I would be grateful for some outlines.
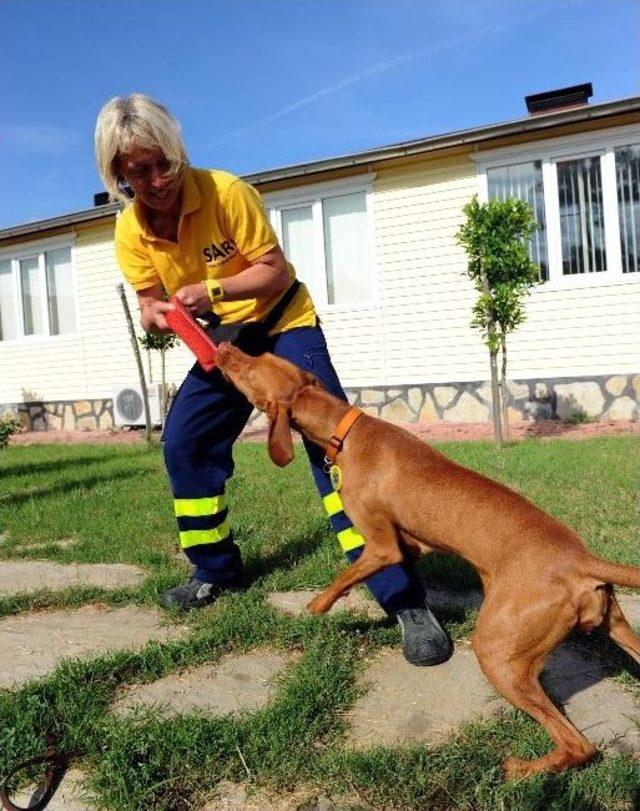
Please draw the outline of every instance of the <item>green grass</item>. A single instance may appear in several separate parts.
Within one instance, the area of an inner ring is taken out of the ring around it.
[[[13,691],[0,691],[0,775],[17,761],[41,752],[44,731],[54,729],[62,747],[81,750],[97,806],[109,809],[188,809],[223,779],[247,780],[243,757],[255,783],[283,792],[300,785],[328,795],[359,797],[376,808],[429,809],[581,809],[631,809],[640,801],[640,776],[632,758],[607,756],[583,769],[512,783],[501,782],[498,764],[509,754],[542,755],[550,746],[546,733],[522,714],[511,710],[502,717],[468,726],[437,748],[403,747],[356,753],[344,748],[344,714],[362,690],[358,677],[376,648],[399,645],[399,632],[391,622],[372,622],[342,614],[334,618],[288,617],[269,606],[265,596],[274,589],[312,588],[328,582],[345,564],[324,518],[301,447],[293,464],[281,471],[269,462],[263,445],[238,446],[235,475],[228,490],[235,535],[242,548],[251,583],[246,594],[221,599],[220,604],[184,618],[167,614],[167,621],[185,621],[193,630],[187,639],[162,645],[150,643],[141,652],[123,652],[88,661],[63,662],[50,676]],[[111,593],[85,588],[0,599],[0,615],[14,614],[36,608],[76,606],[91,602],[156,604],[158,592],[184,578],[184,569],[174,558],[177,547],[170,494],[159,450],[135,446],[36,446],[9,448],[0,453],[0,533],[7,533],[0,548],[4,558],[44,557],[61,562],[128,562],[144,567],[149,576],[141,586]],[[441,447],[452,458],[504,482],[577,530],[594,551],[614,560],[638,564],[637,479],[637,441],[630,438],[598,438],[579,442],[530,440],[498,451],[487,443],[449,443]],[[298,654],[279,684],[275,699],[263,711],[216,719],[193,715],[164,721],[150,711],[128,720],[109,714],[109,705],[121,685],[152,681],[175,671],[260,646]],[[464,588],[478,584],[475,573],[463,562],[441,555],[424,559],[429,580]],[[631,687],[638,670],[604,640],[592,641],[593,654],[603,657],[611,674]],[[443,616],[450,633],[459,640],[471,632],[474,614]],[[62,550],[54,542],[71,536],[77,543]],[[21,548],[33,542],[50,545],[30,552]]]

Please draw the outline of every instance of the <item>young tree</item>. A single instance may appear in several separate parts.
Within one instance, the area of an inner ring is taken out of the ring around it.
[[[539,280],[539,267],[531,261],[529,254],[529,240],[537,226],[530,204],[518,199],[492,200],[482,205],[475,196],[463,209],[466,220],[457,233],[458,243],[464,247],[468,256],[467,273],[479,294],[473,309],[472,326],[480,330],[489,350],[491,375],[493,420],[496,443],[501,447],[503,439],[503,423],[508,436],[507,335],[525,320],[524,299]],[[498,377],[498,364],[499,352],[502,356],[500,381]]]
[[[148,353],[153,350],[159,351],[161,360],[161,423],[163,428],[165,422],[167,407],[166,360],[166,352],[178,344],[178,337],[173,333],[148,332],[137,338],[142,347],[146,349]],[[151,364],[149,360],[149,371],[150,381],[152,380],[151,371]]]

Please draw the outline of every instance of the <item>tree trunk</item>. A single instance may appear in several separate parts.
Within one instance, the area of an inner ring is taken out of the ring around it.
[[[120,297],[124,311],[132,346],[136,360],[143,397],[143,401],[145,413],[146,429],[146,440],[148,444],[152,444],[152,430],[148,392],[144,372],[140,351],[130,310],[126,297],[124,289],[124,285],[121,283],[115,286]]]
[[[497,446],[501,449],[503,442],[501,416],[501,401],[498,372],[497,351],[490,349],[490,366],[491,378],[492,400],[492,411],[495,441]]]
[[[498,374],[497,353],[497,349],[491,349],[498,346],[495,326],[495,322],[490,319],[487,328],[490,356],[491,387],[492,391],[492,412],[494,431],[494,435],[496,444],[500,449],[503,443],[501,417],[502,413]],[[491,298],[491,291],[486,274],[483,269],[481,273],[482,284],[486,296]]]
[[[500,340],[502,355],[501,380],[501,392],[502,418],[504,441],[510,442],[510,433],[508,412],[509,394],[507,379],[507,355],[506,334],[501,332]]]
[[[160,350],[161,356],[161,425],[164,430],[167,410],[167,396],[166,373],[166,349],[164,348]]]

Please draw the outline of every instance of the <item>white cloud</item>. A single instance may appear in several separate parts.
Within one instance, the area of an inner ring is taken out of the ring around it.
[[[542,4],[538,6],[533,6],[535,10],[528,14],[522,14],[498,24],[481,28],[474,27],[468,32],[412,53],[402,54],[355,73],[336,83],[298,100],[275,112],[246,126],[224,134],[206,145],[205,149],[211,149],[222,143],[254,132],[290,114],[319,100],[372,77],[387,72],[400,65],[440,53],[444,51],[500,34],[530,22],[552,11],[558,7]],[[565,0],[564,7],[579,4],[584,0]]]

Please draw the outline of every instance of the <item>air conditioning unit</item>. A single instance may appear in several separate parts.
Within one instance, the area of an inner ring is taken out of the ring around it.
[[[113,387],[112,393],[114,420],[115,426],[145,426],[145,412],[142,391],[139,384],[121,384]],[[150,417],[152,425],[159,425],[161,421],[161,383],[152,383],[147,386],[149,398]]]

